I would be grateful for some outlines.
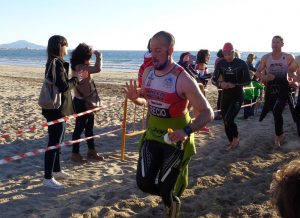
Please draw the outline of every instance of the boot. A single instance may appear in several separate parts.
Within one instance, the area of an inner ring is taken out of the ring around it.
[[[104,157],[99,155],[96,150],[92,149],[89,149],[87,153],[87,157],[94,160],[100,161],[104,161]]]
[[[85,163],[88,161],[78,153],[72,153],[71,160],[78,163]]]

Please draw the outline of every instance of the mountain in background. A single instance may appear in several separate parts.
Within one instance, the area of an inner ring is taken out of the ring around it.
[[[29,42],[25,40],[19,40],[11,43],[5,44],[0,44],[0,49],[46,49],[46,47],[41,45],[39,45]]]

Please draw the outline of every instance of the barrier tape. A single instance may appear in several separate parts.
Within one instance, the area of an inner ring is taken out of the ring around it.
[[[16,136],[29,132],[33,132],[37,130],[38,129],[44,128],[49,126],[52,125],[66,121],[70,120],[70,119],[79,117],[90,113],[95,112],[121,102],[122,101],[114,101],[116,102],[111,102],[111,103],[106,105],[100,106],[96,108],[89,110],[80,113],[67,116],[64,117],[59,119],[47,122],[42,123],[38,125],[32,126],[27,129],[20,129],[13,133],[9,134],[10,133],[1,134],[0,137],[6,139],[10,138],[12,135],[13,134],[18,135]]]
[[[84,138],[72,141],[67,141],[60,144],[55,145],[44,148],[39,149],[24,153],[10,157],[5,157],[7,158],[0,159],[0,165],[9,163],[16,160],[22,159],[33,156],[39,154],[44,153],[47,151],[60,148],[71,145],[75,143],[79,143],[94,138],[100,138],[100,136],[108,135],[109,134],[122,130],[122,128],[120,128],[111,131],[96,135],[89,137]]]
[[[252,106],[256,104],[256,103],[260,103],[258,102],[254,102],[249,104],[243,105],[242,104],[241,108]],[[213,112],[221,112],[221,110],[216,110]]]
[[[255,89],[255,87],[243,87],[243,90],[251,89]],[[218,91],[223,91],[223,89],[218,89]]]
[[[255,87],[243,87],[243,90],[251,89],[255,89]],[[234,84],[236,85],[245,86],[242,84]],[[224,89],[217,89],[218,91],[222,91]],[[198,85],[202,84],[203,85],[202,83],[198,83]]]

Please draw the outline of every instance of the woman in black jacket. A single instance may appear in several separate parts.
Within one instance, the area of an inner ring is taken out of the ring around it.
[[[47,120],[47,122],[55,120],[74,113],[71,94],[71,89],[73,89],[82,79],[87,77],[87,72],[80,72],[75,76],[70,79],[68,77],[69,63],[65,62],[63,58],[67,53],[67,49],[68,43],[65,37],[57,35],[53,35],[48,41],[48,45],[47,49],[48,57],[46,66],[45,75],[48,71],[48,68],[55,66],[56,79],[55,84],[61,94],[61,106],[57,109],[42,109],[42,114]],[[43,184],[48,187],[58,189],[62,189],[63,185],[55,180],[55,178],[59,178],[64,179],[72,176],[61,170],[59,157],[60,149],[54,149],[45,152],[45,174]],[[49,133],[48,147],[59,144],[63,141],[66,127],[66,122],[61,122],[56,124],[48,126],[48,135]],[[49,77],[52,81],[52,74],[50,73]],[[52,72],[51,68],[49,72]]]

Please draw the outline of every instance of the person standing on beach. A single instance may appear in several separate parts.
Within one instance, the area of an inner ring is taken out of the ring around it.
[[[275,129],[275,145],[279,146],[283,144],[284,140],[283,127],[283,118],[282,114],[287,101],[291,96],[291,86],[297,85],[294,80],[296,74],[293,72],[296,72],[298,66],[294,59],[294,57],[290,54],[282,52],[282,48],[284,44],[283,38],[277,35],[272,38],[272,52],[267,54],[262,57],[260,64],[255,75],[266,82],[265,103],[260,117],[260,121],[262,121],[270,109],[272,110],[274,119]]]
[[[251,81],[248,67],[245,61],[235,57],[235,51],[231,43],[227,42],[224,45],[222,50],[224,57],[216,66],[212,79],[212,83],[218,87],[222,89],[221,102],[221,113],[224,123],[225,128],[225,132],[230,143],[228,149],[234,149],[238,147],[239,143],[239,138],[238,129],[236,124],[234,120],[240,109],[243,102],[243,86],[248,85]]]
[[[207,65],[210,59],[210,54],[209,50],[205,49],[202,49],[198,51],[196,58],[196,64],[195,68],[198,74],[198,78],[197,80],[200,86],[200,89],[203,93],[205,96],[205,88],[208,82],[208,78],[209,80],[211,78],[211,74],[209,74],[208,70]]]
[[[193,60],[195,56],[194,56],[189,52],[183,52],[180,56],[180,58],[178,62],[179,65],[185,69],[185,71],[195,79],[197,80],[198,74],[194,68],[195,68],[194,63],[193,65],[194,60]]]
[[[88,110],[93,108],[87,104],[91,97],[98,97],[98,96],[95,84],[92,78],[93,74],[101,72],[102,62],[102,55],[99,51],[95,50],[93,51],[91,47],[84,43],[80,43],[73,51],[70,61],[73,75],[75,75],[81,71],[86,71],[89,73],[87,78],[83,80],[76,86],[74,91],[75,95],[73,101],[76,113],[80,113]],[[81,134],[85,129],[85,137],[93,136],[94,120],[94,113],[90,113],[76,118],[75,128],[73,133],[72,140],[76,140],[80,139]],[[99,155],[95,149],[94,138],[87,140],[88,148],[87,157],[91,159],[98,160],[100,161],[105,159]],[[74,143],[73,146],[71,160],[75,162],[83,163],[88,161],[79,153],[79,143]],[[94,66],[90,66],[90,61],[93,53],[95,55],[96,59]],[[96,101],[97,99],[90,99]]]
[[[142,84],[142,77],[145,69],[150,66],[152,65],[152,56],[150,50],[150,40],[152,39],[149,39],[147,47],[148,51],[144,54],[144,61],[142,65],[140,66],[138,74],[138,87],[140,88]]]
[[[254,71],[252,72],[256,72],[256,69],[253,65],[254,62],[257,57],[256,56],[254,53],[249,53],[247,57],[246,63],[247,63],[249,70]]]
[[[48,69],[54,66],[55,61],[55,69],[56,79],[55,84],[61,93],[61,106],[57,109],[42,109],[42,115],[46,118],[48,122],[55,120],[74,113],[71,94],[71,89],[73,89],[80,81],[88,76],[87,72],[83,71],[76,73],[70,80],[68,77],[69,63],[65,62],[63,58],[67,53],[67,48],[68,44],[66,38],[58,35],[53,35],[48,41],[48,45],[47,49],[48,57],[45,71],[45,75],[47,75]],[[60,149],[53,149],[45,152],[45,172],[43,184],[48,187],[56,189],[60,189],[64,188],[63,184],[55,180],[57,179],[63,179],[72,177],[71,175],[61,170],[60,163]],[[48,147],[62,143],[64,138],[66,126],[66,122],[64,121],[48,126],[48,133],[49,137],[48,142]],[[52,79],[52,74],[50,74],[48,79]]]
[[[244,96],[243,94],[244,100],[244,119],[248,119],[249,117],[254,116],[255,107],[257,98],[260,96],[261,96],[261,92],[264,88],[264,86],[260,83],[258,82],[256,77],[255,76],[253,71],[251,70],[249,70],[251,78],[251,83],[248,85],[244,87]],[[245,106],[248,105],[250,106]]]
[[[218,120],[222,120],[222,117],[220,111],[221,98],[222,90],[220,89],[218,89],[217,105],[216,110],[217,108],[217,111],[215,115],[215,118],[213,119]],[[215,59],[214,68],[215,69],[217,64],[220,63],[218,62],[224,58],[223,52],[222,54],[222,49],[219,49],[217,53],[217,58]]]
[[[152,37],[150,45],[153,61],[153,66],[146,69],[143,78],[142,93],[138,93],[136,82],[131,80],[130,83],[126,83],[125,91],[127,98],[138,105],[143,105],[148,103],[149,116],[147,129],[142,139],[136,177],[138,187],[143,191],[155,195],[161,196],[164,204],[167,217],[179,217],[180,202],[179,198],[187,186],[188,175],[188,163],[195,151],[194,136],[193,132],[198,131],[213,119],[213,110],[206,99],[201,92],[197,83],[183,68],[175,63],[172,57],[174,50],[174,46],[175,40],[173,35],[164,31],[160,31]],[[199,114],[192,123],[188,111],[188,107],[189,102]]]

